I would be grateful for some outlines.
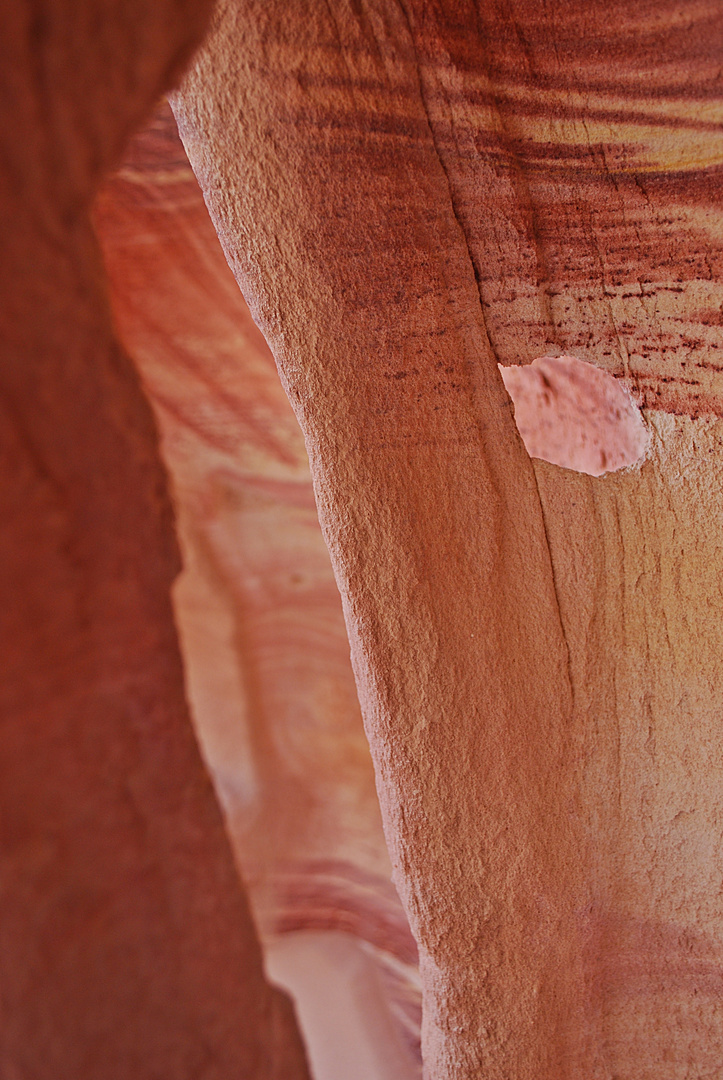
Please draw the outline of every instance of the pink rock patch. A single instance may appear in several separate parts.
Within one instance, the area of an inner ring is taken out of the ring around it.
[[[518,429],[529,455],[572,470],[597,476],[633,465],[643,459],[648,439],[640,413],[620,383],[610,374],[572,356],[544,357],[536,359],[528,366],[499,367],[505,386],[513,401]]]

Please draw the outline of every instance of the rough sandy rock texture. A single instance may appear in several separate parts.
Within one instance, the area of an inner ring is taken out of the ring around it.
[[[95,219],[107,269],[115,321],[157,415],[164,458],[170,471],[184,570],[173,591],[189,696],[200,741],[221,799],[272,973],[294,987],[317,1079],[401,1080],[419,1075],[420,1007],[415,944],[392,882],[368,745],[363,729],[339,595],[317,518],[307,456],[299,426],[280,383],[271,352],[254,322],[227,264],[167,102],[128,146],[120,171],[105,184],[95,204]]]
[[[157,99],[205,29],[207,4],[188,1],[7,3],[0,8],[0,211],[4,254],[0,266],[0,439],[0,652],[3,668],[0,708],[0,1073],[9,1079],[122,1080],[133,1078],[308,1078],[290,1003],[264,980],[260,950],[219,811],[189,723],[169,591],[180,564],[154,423],[130,362],[113,335],[99,254],[90,223],[90,200],[102,173],[116,164],[124,139]]]
[[[721,439],[720,317],[723,14],[718,0],[547,4],[540,0],[478,4],[221,1],[209,39],[174,102],[181,132],[234,272],[272,348],[307,440],[321,520],[344,601],[356,675],[397,882],[419,945],[424,997],[423,1048],[429,1080],[696,1080],[718,1074],[722,1047],[721,770]],[[642,467],[598,479],[531,462],[520,441],[497,367],[561,352],[574,355],[623,379],[647,411],[652,446]]]

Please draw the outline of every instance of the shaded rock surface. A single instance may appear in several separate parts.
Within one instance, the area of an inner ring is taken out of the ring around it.
[[[309,1074],[290,1002],[265,981],[259,945],[219,810],[189,719],[169,591],[180,566],[155,425],[135,372],[112,329],[100,255],[90,223],[90,202],[103,173],[117,164],[123,143],[181,68],[205,28],[209,5],[188,0],[130,3],[49,0],[30,5],[12,0],[0,8],[0,219],[4,238],[0,274],[0,651],[3,667],[0,704],[0,1069],[3,1077],[66,1080],[263,1077],[269,1080],[307,1080]]]

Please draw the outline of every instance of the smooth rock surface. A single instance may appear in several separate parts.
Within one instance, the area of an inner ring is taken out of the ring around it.
[[[131,141],[119,171],[103,186],[94,209],[118,331],[138,368],[159,423],[162,453],[170,472],[184,567],[173,592],[189,697],[198,735],[219,795],[266,951],[279,959],[271,973],[295,989],[317,1079],[367,1068],[368,1080],[419,1076],[420,1007],[415,945],[392,882],[369,750],[362,726],[339,595],[318,522],[303,438],[268,349],[230,272],[166,103]],[[337,1020],[320,1025],[324,999],[338,998]],[[375,988],[373,1002],[354,984],[360,970]],[[311,955],[309,976],[298,978],[295,957]],[[335,1048],[330,1057],[324,1043],[333,1036]],[[335,965],[335,955],[359,962]]]
[[[610,374],[572,356],[538,357],[530,365],[500,366],[501,376],[514,405],[515,422],[530,456],[593,476],[599,476],[641,463],[645,455],[649,440],[644,423],[637,408],[624,387]]]
[[[204,31],[209,5],[189,0],[159,0],[155,4],[49,0],[30,5],[12,0],[0,7],[0,219],[4,236],[0,274],[0,653],[3,667],[0,707],[0,1072],[7,1080],[158,1080],[236,1080],[240,1076],[278,1080],[309,1080],[304,1053],[289,1000],[265,981],[257,938],[217,804],[188,716],[169,590],[180,567],[156,429],[133,367],[113,332],[100,255],[90,222],[90,202],[103,173],[116,165],[125,139],[179,72]]]

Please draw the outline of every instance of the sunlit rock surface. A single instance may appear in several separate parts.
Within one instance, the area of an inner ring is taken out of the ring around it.
[[[348,1077],[376,1062],[368,1080],[418,1076],[420,1009],[415,946],[391,879],[368,745],[363,730],[339,595],[318,521],[303,438],[268,349],[229,270],[166,103],[131,144],[120,172],[106,185],[96,205],[96,219],[110,281],[114,315],[120,333],[139,370],[160,424],[163,454],[170,472],[185,569],[173,591],[191,705],[201,743],[219,792],[259,927],[274,948],[275,973],[301,995],[301,1020],[314,1012],[314,998],[338,997],[334,1056],[322,1061],[316,1080],[333,1080],[332,1062]],[[288,958],[301,949],[285,939],[301,931],[302,941],[320,942],[319,977],[297,985]],[[309,931],[330,931],[342,958],[359,955],[359,962],[336,973],[322,936],[307,938]],[[363,969],[376,987],[376,1001],[352,986]],[[312,1022],[312,1053],[321,1032]]]
[[[419,946],[424,1007],[423,1052],[428,1080],[685,1080],[716,1075],[723,1041],[718,979],[723,968],[723,914],[720,907],[723,804],[721,509],[723,503],[721,318],[723,119],[723,11],[718,0],[547,4],[542,2],[349,4],[221,0],[212,29],[172,105],[230,263],[273,350],[307,440],[322,524],[343,596],[353,658],[397,883]],[[574,356],[618,378],[642,406],[651,442],[641,466],[594,477],[529,459],[497,368],[552,354]]]

